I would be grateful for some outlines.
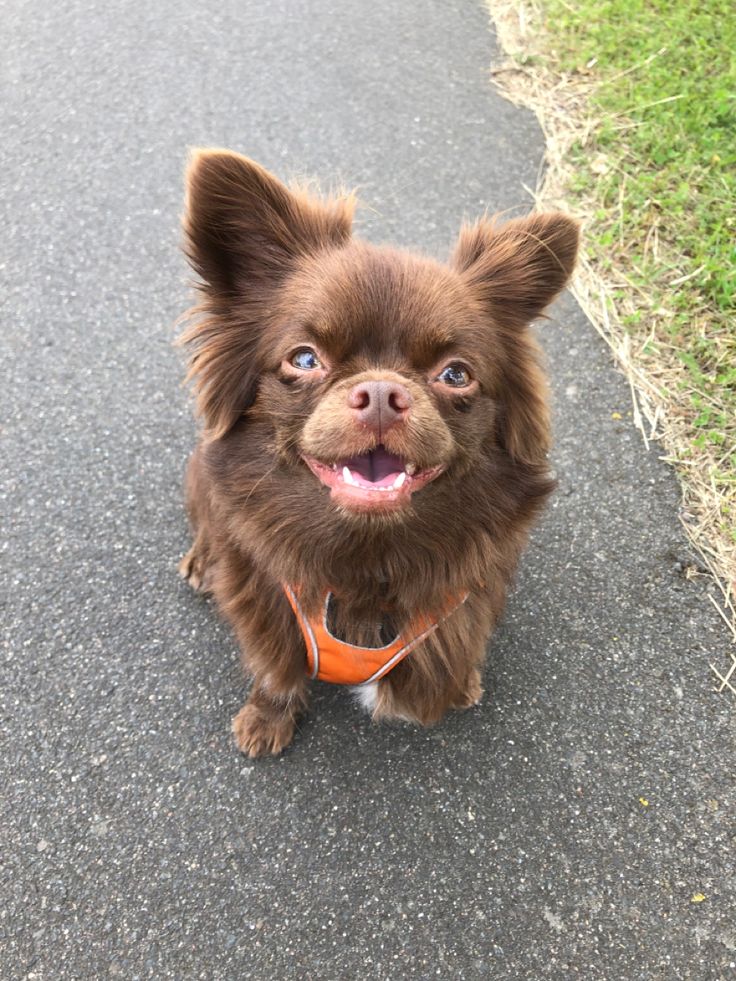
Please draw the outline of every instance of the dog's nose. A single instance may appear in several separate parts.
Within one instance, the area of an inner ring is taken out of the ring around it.
[[[358,422],[374,431],[379,437],[394,425],[405,418],[412,404],[411,395],[405,387],[397,382],[374,380],[358,384],[349,392],[347,402]]]

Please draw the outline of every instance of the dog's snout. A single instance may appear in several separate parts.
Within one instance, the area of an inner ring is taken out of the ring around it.
[[[412,399],[408,390],[398,382],[373,380],[364,382],[353,387],[348,394],[348,404],[359,423],[372,429],[380,436],[392,426],[405,418],[411,406]]]

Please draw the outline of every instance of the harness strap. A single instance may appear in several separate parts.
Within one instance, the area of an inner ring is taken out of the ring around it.
[[[350,644],[334,636],[330,631],[327,624],[328,603],[332,594],[328,592],[325,596],[320,617],[307,617],[300,603],[298,587],[283,583],[283,589],[295,615],[305,641],[307,653],[307,670],[311,678],[338,684],[359,686],[375,682],[389,672],[415,648],[436,630],[438,626],[466,601],[469,592],[458,598],[454,597],[449,600],[446,608],[438,615],[418,617],[400,634],[387,645],[377,648],[363,647]]]

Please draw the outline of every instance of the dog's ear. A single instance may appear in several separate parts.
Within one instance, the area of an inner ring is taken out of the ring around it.
[[[194,150],[191,156],[186,176],[186,210],[184,220],[187,254],[193,267],[202,278],[206,291],[234,297],[257,288],[258,284],[282,278],[299,256],[347,242],[351,232],[352,201],[349,197],[324,201],[311,198],[301,192],[291,190],[258,164],[239,154],[224,150]]]
[[[226,434],[256,399],[259,377],[257,350],[268,299],[302,256],[347,243],[350,236],[353,206],[352,196],[322,200],[291,190],[253,161],[227,150],[198,150],[192,154],[186,176],[185,249],[191,264],[201,278],[202,301],[195,309],[193,322],[180,340],[190,351],[189,379],[194,381],[198,412],[204,419],[208,434],[214,439]]]
[[[579,239],[579,226],[575,220],[561,213],[553,212],[512,220],[502,225],[485,220],[462,229],[451,263],[484,304],[498,326],[514,328],[526,326],[543,311],[567,283],[575,265]]]
[[[537,363],[537,348],[525,328],[540,315],[567,283],[575,265],[579,241],[579,223],[562,213],[548,213],[512,220],[502,225],[486,220],[462,229],[451,263],[480,302],[498,331],[505,353],[499,422],[499,439],[513,458],[521,462],[543,465],[548,448],[548,417],[544,377]]]

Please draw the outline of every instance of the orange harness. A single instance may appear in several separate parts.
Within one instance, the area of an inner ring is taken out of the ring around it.
[[[465,593],[460,599],[453,597],[439,616],[418,617],[390,643],[380,648],[372,648],[353,645],[339,639],[330,632],[327,623],[328,604],[332,594],[328,592],[325,596],[321,617],[307,617],[299,602],[297,588],[283,582],[283,588],[295,615],[305,641],[307,653],[307,669],[311,678],[333,683],[358,686],[377,681],[391,670],[417,646],[438,628],[440,624],[465,602],[469,594]]]

